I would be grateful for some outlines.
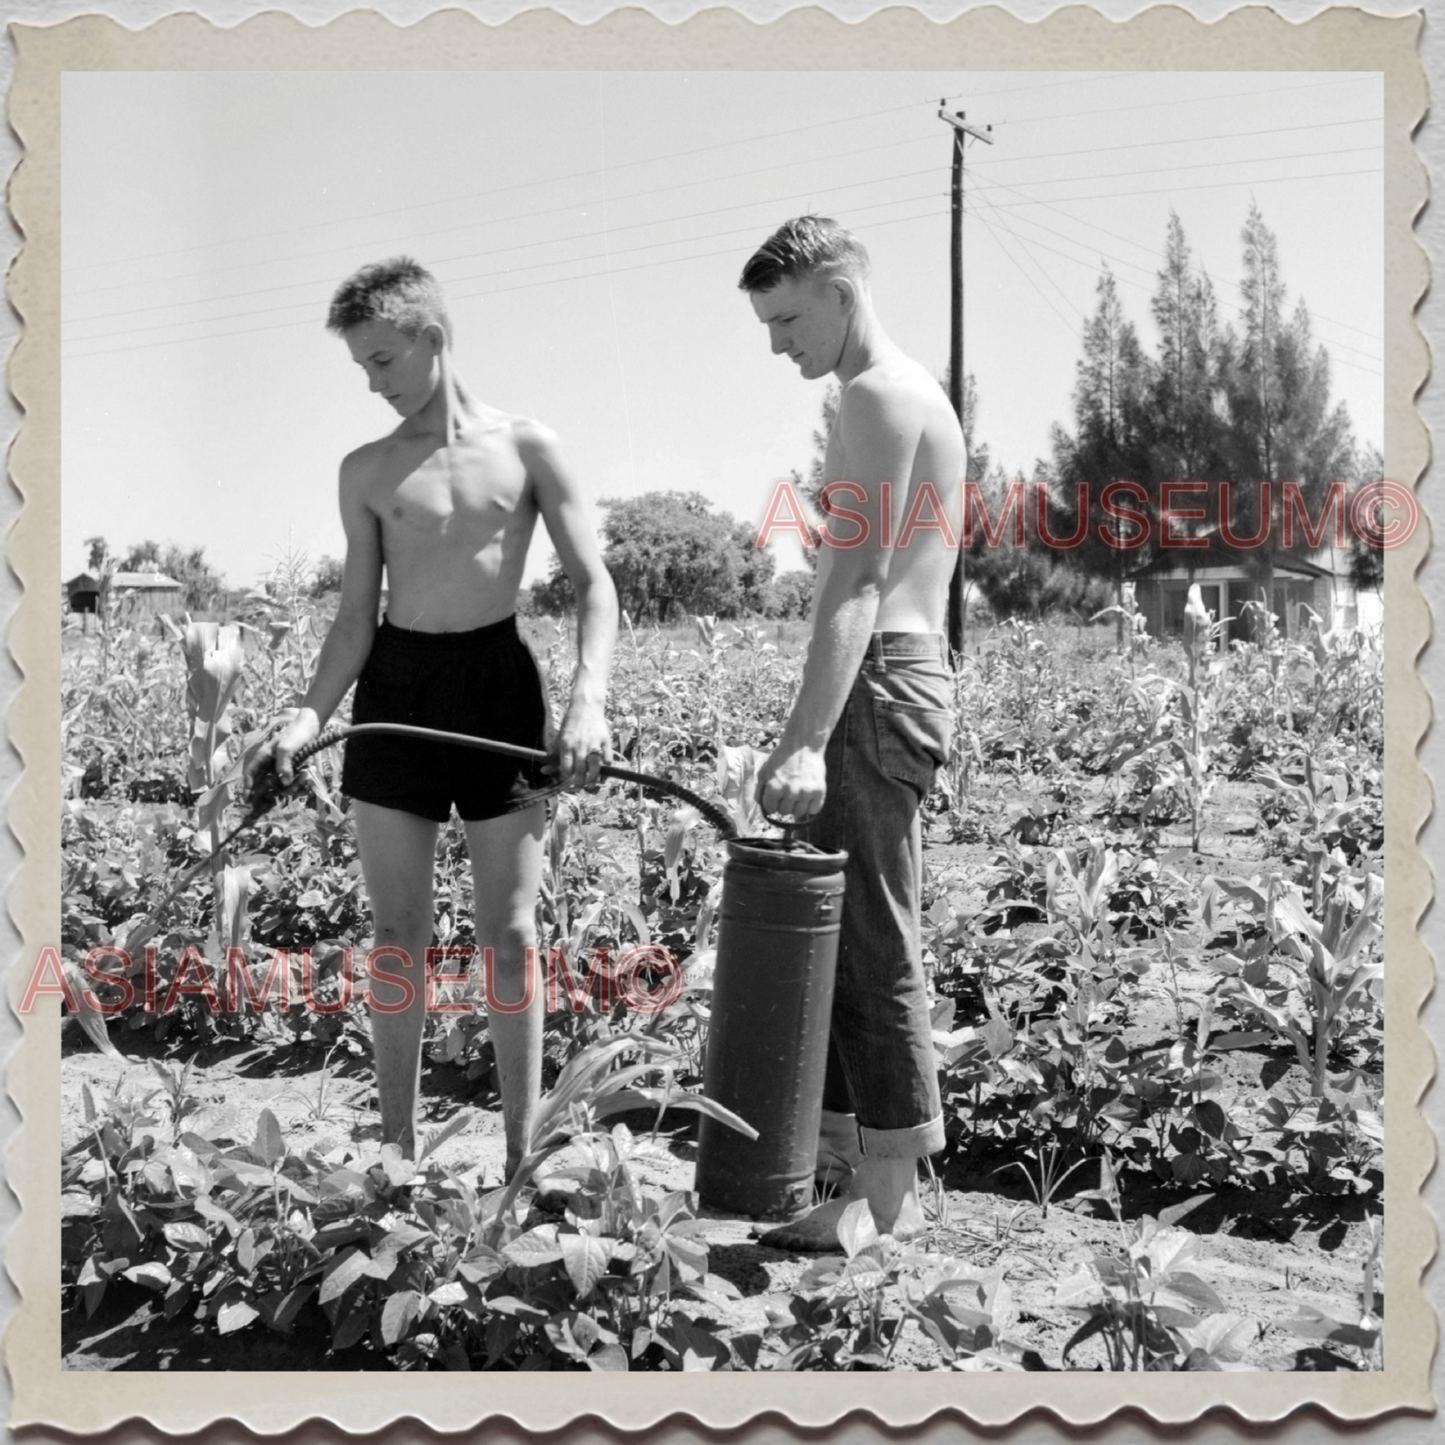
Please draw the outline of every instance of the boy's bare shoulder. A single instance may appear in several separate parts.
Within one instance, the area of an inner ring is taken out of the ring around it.
[[[518,455],[529,475],[535,477],[539,471],[551,476],[557,471],[559,438],[554,430],[534,418],[514,417],[510,419],[511,436]]]
[[[846,384],[840,394],[840,416],[865,426],[871,423],[921,421],[937,402],[947,405],[946,397],[938,383],[922,366],[908,358],[900,356],[865,370]]]
[[[379,464],[392,454],[396,440],[392,433],[355,448],[344,457],[341,464],[342,481],[362,481],[371,475]]]

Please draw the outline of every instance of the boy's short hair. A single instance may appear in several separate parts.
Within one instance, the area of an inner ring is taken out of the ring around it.
[[[787,221],[771,235],[745,264],[738,288],[750,293],[767,292],[786,280],[815,275],[828,276],[847,275],[858,281],[866,281],[871,270],[867,250],[854,236],[831,218],[808,215]]]
[[[452,327],[440,286],[433,275],[411,257],[399,256],[361,267],[338,288],[332,299],[327,319],[327,329],[340,333],[374,319],[386,320],[408,336],[419,336],[429,324],[439,324],[449,346],[452,340]]]

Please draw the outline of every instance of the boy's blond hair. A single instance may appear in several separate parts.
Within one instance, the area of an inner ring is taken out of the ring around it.
[[[452,342],[452,327],[440,286],[433,275],[412,258],[401,256],[364,266],[342,283],[333,297],[327,317],[327,329],[340,333],[371,320],[385,320],[407,335],[418,336],[432,323],[440,326],[448,345]]]

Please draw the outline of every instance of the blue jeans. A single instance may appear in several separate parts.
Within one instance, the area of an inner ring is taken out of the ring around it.
[[[805,840],[825,850],[848,850],[830,1045],[823,1109],[857,1115],[864,1154],[882,1158],[916,1158],[942,1149],[945,1139],[921,945],[920,899],[922,855],[919,809],[949,751],[953,725],[953,682],[945,640],[940,633],[875,633],[844,710],[826,746],[827,792],[822,810],[803,832]]]

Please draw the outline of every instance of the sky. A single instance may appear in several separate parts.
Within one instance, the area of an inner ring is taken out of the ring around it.
[[[1055,422],[1069,425],[1082,332],[1106,264],[1148,351],[1158,343],[1150,308],[1171,208],[1219,297],[1221,322],[1239,322],[1242,229],[1252,201],[1277,237],[1289,308],[1304,298],[1360,442],[1383,446],[1383,93],[1378,73],[129,73],[69,73],[62,90],[62,576],[86,566],[86,537],[104,535],[114,553],[146,539],[202,547],[230,586],[252,586],[287,555],[343,555],[335,482],[341,457],[396,424],[323,320],[332,291],[362,263],[405,252],[435,271],[450,298],[458,370],[479,399],[555,428],[596,520],[600,500],[663,490],[699,491],[739,520],[759,521],[775,481],[809,465],[824,391],[770,349],[736,277],[750,253],[782,219],[809,211],[835,216],[869,247],[878,316],[901,347],[941,377],[949,352],[949,129],[937,114],[941,97],[994,137],[966,150],[964,363],[979,387],[978,437],[1010,474],[1031,475]],[[539,525],[526,580],[545,575],[553,554]],[[779,571],[798,565],[797,548],[781,541]]]

